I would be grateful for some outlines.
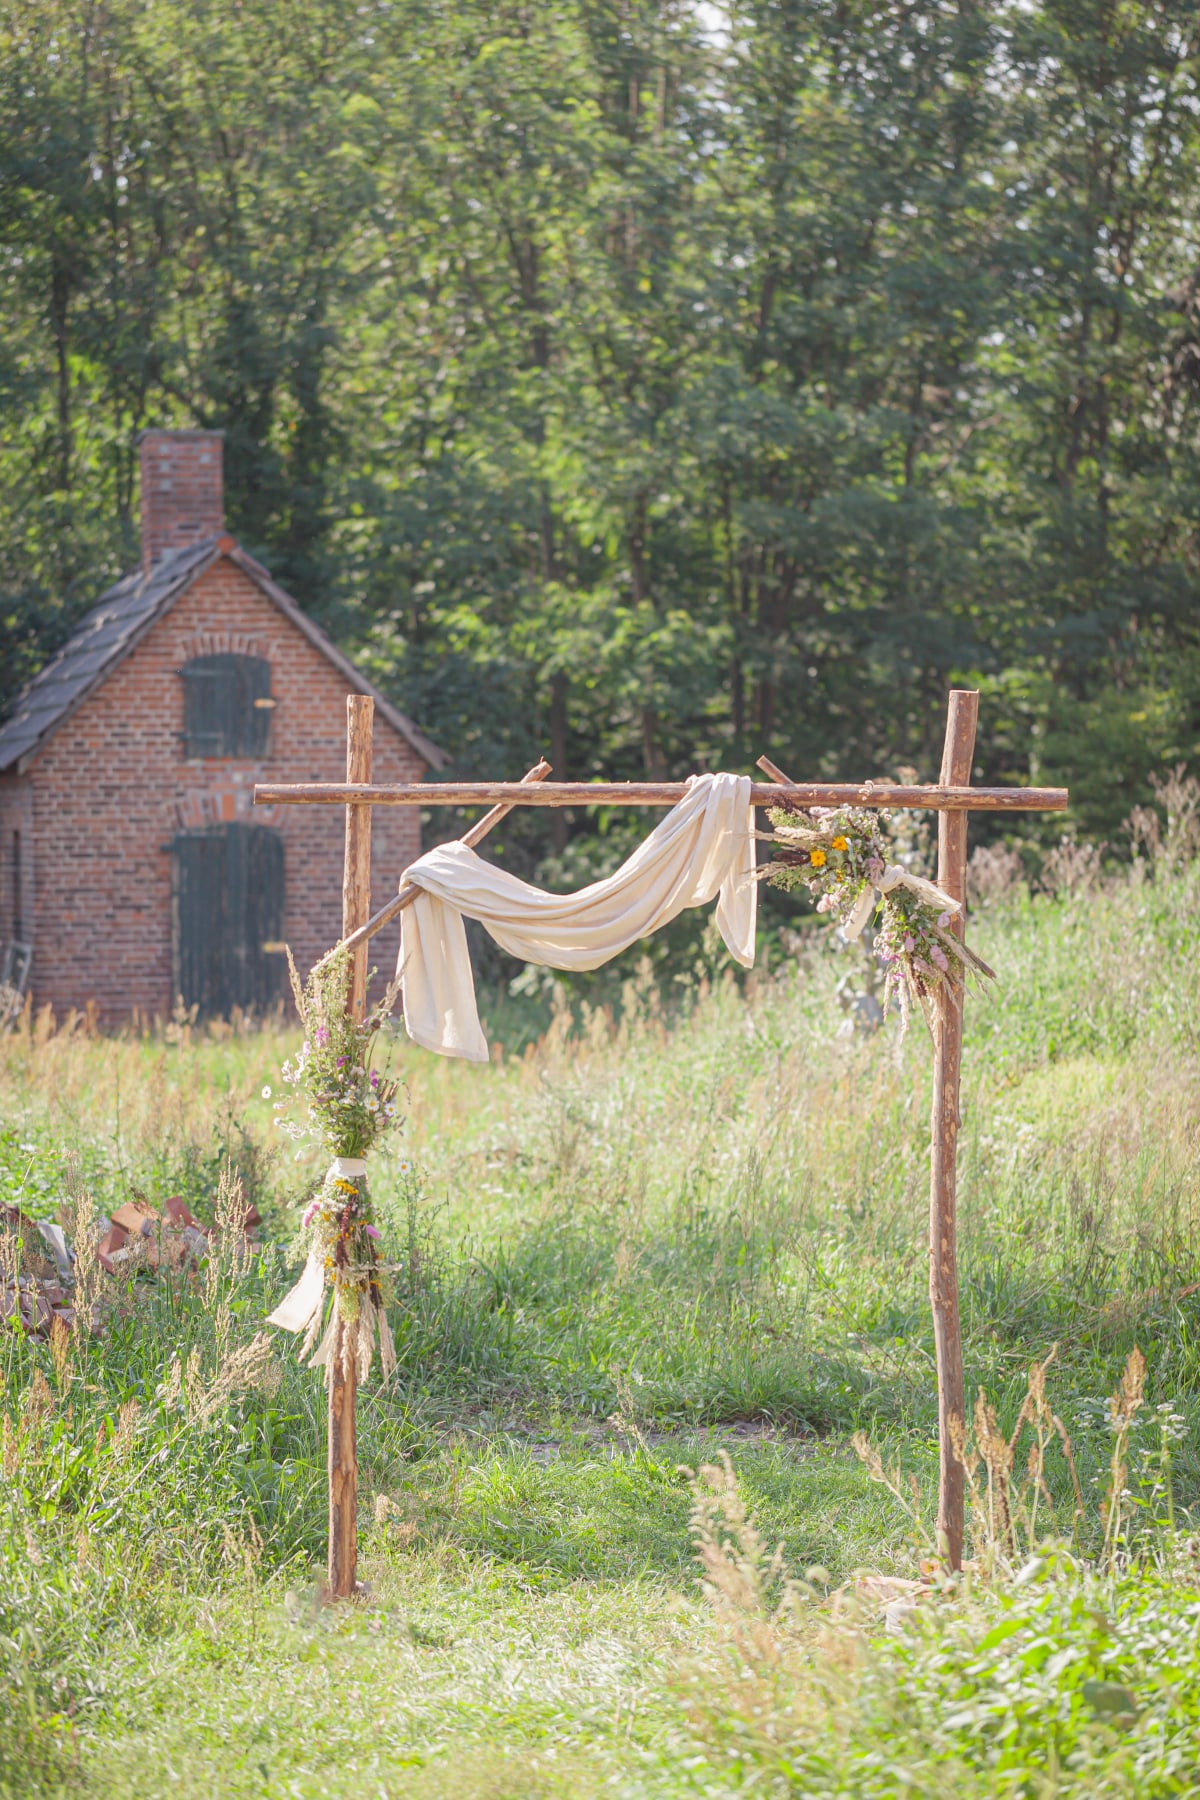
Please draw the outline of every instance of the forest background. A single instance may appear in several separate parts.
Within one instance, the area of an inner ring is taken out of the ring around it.
[[[978,774],[992,782],[1069,780],[1080,833],[1112,838],[1156,771],[1200,758],[1200,13],[1182,0],[911,4],[776,0],[716,8],[606,0],[0,0],[0,703],[9,698],[137,551],[135,432],[148,424],[223,427],[230,529],[453,755],[452,773],[515,777],[545,749],[569,778],[679,775],[704,766],[746,767],[763,750],[804,778],[936,771],[948,683],[983,689]],[[577,879],[611,851],[582,820],[522,815],[524,863]]]

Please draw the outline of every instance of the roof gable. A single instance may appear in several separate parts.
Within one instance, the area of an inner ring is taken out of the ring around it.
[[[352,690],[373,697],[381,714],[431,768],[444,768],[448,757],[368,680],[261,566],[228,536],[208,539],[164,555],[147,576],[138,571],[126,575],[105,592],[56,655],[26,685],[0,729],[0,772],[23,772],[48,739],[69,718],[192,584],[222,556],[234,563],[342,675]]]

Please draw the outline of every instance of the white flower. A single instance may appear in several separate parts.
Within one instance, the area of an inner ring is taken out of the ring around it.
[[[399,1162],[398,1167],[401,1175],[407,1175],[411,1173],[413,1169],[413,1163],[408,1158],[402,1158]]]
[[[272,1090],[269,1085],[265,1085],[262,1089],[262,1099],[271,1099]]]
[[[376,1113],[379,1109],[379,1101],[375,1095],[371,1093],[366,1102],[366,1110],[370,1113]]]
[[[384,1108],[385,1116],[390,1119],[396,1114],[396,1107],[394,1102],[389,1101]]]

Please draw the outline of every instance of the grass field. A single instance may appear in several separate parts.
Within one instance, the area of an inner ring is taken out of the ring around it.
[[[363,1605],[332,1610],[318,1602],[324,1528],[323,1388],[280,1341],[262,1345],[263,1317],[292,1277],[287,1248],[316,1163],[273,1143],[271,1087],[294,1040],[284,1029],[196,1031],[107,1039],[44,1024],[0,1042],[0,1197],[42,1216],[109,1211],[133,1193],[182,1196],[206,1222],[229,1209],[230,1170],[267,1219],[261,1247],[246,1261],[228,1232],[200,1276],[103,1280],[105,1332],[48,1345],[4,1335],[0,1794],[255,1795],[1163,1795],[1200,1793],[1200,1042],[1196,1014],[1200,871],[1162,862],[1099,889],[1088,875],[1053,899],[1018,890],[981,908],[972,929],[1000,984],[969,1007],[961,1168],[962,1293],[968,1393],[983,1387],[1004,1433],[1016,1426],[1032,1363],[1057,1346],[1046,1387],[1074,1451],[1080,1507],[1056,1428],[1049,1428],[1036,1516],[1007,1539],[982,1467],[972,1575],[953,1593],[923,1589],[937,1445],[926,1249],[929,1044],[921,1029],[847,1036],[833,990],[848,964],[814,936],[745,990],[698,974],[664,994],[631,973],[620,1011],[561,1008],[538,1044],[481,1070],[390,1047],[407,1085],[408,1126],[372,1175],[397,1269],[397,1379],[361,1397]],[[1115,1433],[1109,1403],[1136,1346],[1146,1357],[1145,1394]],[[685,1474],[726,1451],[738,1485]],[[879,1482],[850,1441],[864,1432],[898,1490]],[[1013,1481],[1033,1507],[1025,1432]]]

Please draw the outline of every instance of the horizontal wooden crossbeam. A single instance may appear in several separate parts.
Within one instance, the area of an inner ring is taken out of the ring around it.
[[[674,806],[689,792],[685,783],[589,783],[548,781],[538,785],[515,782],[440,783],[395,785],[328,783],[286,784],[261,783],[254,787],[254,804],[314,805],[465,806],[503,804],[554,807],[603,805]],[[1060,788],[993,788],[935,785],[920,787],[870,782],[857,784],[751,784],[751,801],[764,809],[790,800],[801,806],[855,806],[949,812],[972,811],[1064,811],[1068,805],[1068,790]]]

